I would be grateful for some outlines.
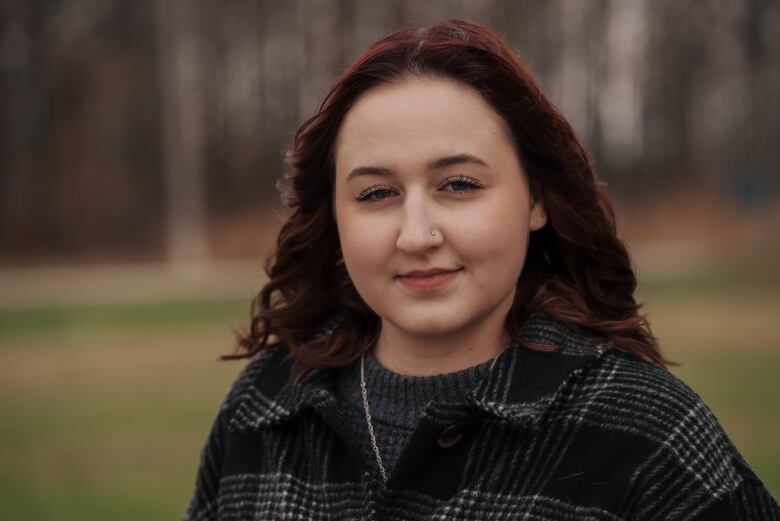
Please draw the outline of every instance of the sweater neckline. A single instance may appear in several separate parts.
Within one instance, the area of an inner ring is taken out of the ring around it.
[[[403,375],[385,368],[376,358],[371,350],[365,354],[365,377],[368,398],[372,419],[388,424],[410,428],[414,426],[429,402],[454,402],[463,400],[469,392],[475,389],[492,364],[492,359],[465,369],[428,376]],[[360,358],[339,372],[336,383],[336,394],[348,406],[363,409],[360,385]]]

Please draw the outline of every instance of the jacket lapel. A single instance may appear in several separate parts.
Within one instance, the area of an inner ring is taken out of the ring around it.
[[[556,351],[546,352],[522,348],[513,344],[500,355],[494,366],[475,390],[470,394],[470,398],[477,407],[497,417],[516,422],[536,421],[547,408],[555,401],[562,389],[570,380],[603,355],[610,348],[606,342],[585,335],[575,327],[544,317],[530,317],[521,330],[523,338],[535,343],[545,344],[557,347]]]
[[[466,402],[450,403],[430,403],[425,414],[436,424],[445,424],[470,422],[487,415],[514,422],[535,422],[552,403],[569,380],[605,353],[610,346],[601,340],[586,336],[577,328],[546,317],[536,316],[529,318],[522,329],[522,337],[530,341],[555,346],[557,351],[543,352],[522,348],[513,343],[502,353],[477,387],[469,394]],[[339,408],[332,385],[333,369],[313,369],[297,385],[292,382],[293,361],[284,349],[275,349],[266,365],[255,380],[239,398],[239,404],[230,422],[230,429],[235,431],[258,430],[290,421],[308,409],[318,411],[329,423],[340,424]]]
[[[308,375],[300,385],[294,385],[292,377],[293,360],[287,356],[287,350],[278,347],[268,354],[269,358],[263,369],[239,397],[237,409],[229,423],[229,429],[236,432],[247,431],[254,431],[282,424],[295,418],[315,402],[316,388],[306,382],[312,374]]]

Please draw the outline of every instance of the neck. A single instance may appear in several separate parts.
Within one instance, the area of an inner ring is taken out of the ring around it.
[[[458,371],[480,364],[498,356],[509,344],[510,338],[504,329],[503,316],[499,314],[500,322],[487,320],[478,327],[471,327],[445,335],[433,335],[423,336],[409,334],[401,329],[383,320],[381,331],[374,349],[374,357],[385,368],[400,375],[427,376]]]

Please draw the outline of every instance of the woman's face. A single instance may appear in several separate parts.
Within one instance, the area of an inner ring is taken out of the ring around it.
[[[346,115],[335,143],[336,176],[334,194],[334,210],[345,266],[360,296],[382,319],[382,328],[397,328],[398,332],[413,336],[460,335],[490,319],[501,325],[513,302],[517,281],[524,263],[530,231],[541,228],[547,220],[542,204],[532,204],[528,184],[503,120],[474,89],[449,80],[413,78],[379,86],[364,93]],[[419,277],[429,270],[447,270],[435,276]]]

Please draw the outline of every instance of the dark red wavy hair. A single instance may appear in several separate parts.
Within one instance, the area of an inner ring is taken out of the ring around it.
[[[543,94],[537,82],[510,46],[492,31],[472,22],[452,18],[426,27],[399,30],[374,43],[341,74],[315,114],[299,127],[287,156],[288,171],[278,185],[284,201],[293,211],[280,230],[274,254],[265,262],[268,281],[253,303],[250,329],[240,337],[236,353],[222,357],[228,359],[249,357],[264,349],[285,343],[304,374],[309,368],[342,366],[356,359],[379,331],[380,320],[357,293],[344,266],[332,205],[335,170],[333,147],[341,122],[358,97],[374,86],[411,76],[446,77],[472,87],[482,95],[509,126],[533,196],[543,201],[549,219],[545,226],[531,234],[525,265],[517,283],[516,298],[504,324],[512,340],[524,348],[549,350],[554,347],[528,343],[520,334],[520,327],[531,314],[544,314],[571,324],[612,342],[616,347],[664,367],[669,362],[664,359],[634,296],[636,280],[627,250],[617,235],[614,211],[597,177],[591,160],[569,123]],[[326,329],[333,334],[316,334]]]

